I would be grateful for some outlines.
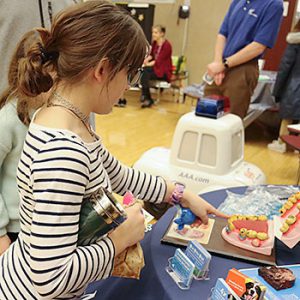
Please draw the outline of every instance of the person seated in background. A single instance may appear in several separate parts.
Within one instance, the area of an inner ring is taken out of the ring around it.
[[[299,19],[292,31],[288,34],[286,39],[288,44],[280,64],[273,91],[273,96],[275,97],[275,101],[280,103],[280,109],[279,113],[282,120],[281,123],[278,139],[269,144],[268,147],[271,150],[283,153],[286,151],[286,145],[280,138],[280,136],[289,134],[287,126],[296,121],[300,122],[300,21]]]
[[[141,100],[142,102],[141,107],[143,108],[150,107],[154,102],[151,97],[149,85],[149,80],[163,80],[169,82],[172,74],[172,58],[171,60],[172,52],[172,47],[169,41],[165,38],[166,28],[160,25],[155,25],[152,30],[152,40],[153,40],[150,54],[145,60],[143,66],[144,70],[141,79],[142,91]]]
[[[32,30],[26,34],[18,45],[9,65],[8,80],[8,87],[0,97],[0,184],[0,255],[6,251],[12,242],[16,240],[20,231],[19,208],[19,200],[18,189],[16,179],[16,173],[17,167],[32,114],[37,108],[43,104],[43,96],[41,95],[35,98],[21,97],[17,91],[18,65],[19,61],[25,57],[24,51],[28,38],[32,41],[39,41],[36,31]]]

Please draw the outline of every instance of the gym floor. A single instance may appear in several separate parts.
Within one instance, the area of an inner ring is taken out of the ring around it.
[[[174,131],[178,120],[184,114],[194,109],[196,101],[188,98],[184,104],[175,102],[171,90],[165,90],[162,94],[159,102],[150,108],[141,109],[139,99],[140,95],[140,91],[128,91],[125,96],[128,104],[124,107],[114,107],[113,112],[105,116],[96,116],[96,131],[102,137],[104,145],[108,148],[110,152],[122,162],[130,166],[148,149],[159,146],[170,148]],[[260,119],[264,122],[256,121],[249,126],[245,131],[245,161],[250,162],[258,166],[265,173],[268,184],[296,184],[296,180],[299,161],[298,154],[291,149],[284,153],[279,153],[272,151],[267,148],[267,144],[277,138],[279,122],[277,114],[273,112],[265,115]]]

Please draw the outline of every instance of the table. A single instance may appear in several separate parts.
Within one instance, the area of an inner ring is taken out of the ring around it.
[[[257,267],[257,265],[214,255],[210,265],[210,280],[206,281],[199,281],[193,280],[191,288],[187,291],[183,291],[179,289],[165,270],[168,258],[174,255],[176,247],[159,243],[175,212],[175,208],[171,208],[166,213],[153,227],[152,231],[146,234],[145,239],[141,242],[144,252],[146,265],[142,271],[140,280],[116,278],[111,277],[105,280],[90,284],[87,292],[91,293],[97,289],[97,295],[94,299],[105,300],[109,299],[114,300],[120,299],[133,300],[150,300],[154,299],[165,300],[180,300],[184,299],[193,300],[206,300],[219,277],[225,278],[229,269],[234,267],[238,269],[245,268]],[[291,250],[276,239],[277,261],[278,265],[295,264],[300,262],[300,243]],[[243,195],[247,187],[237,187],[235,188],[225,189],[206,193],[201,196],[210,203],[217,207],[223,202],[227,195],[226,190]]]
[[[251,98],[250,105],[247,114],[243,120],[244,126],[245,128],[262,115],[264,111],[269,110],[278,111],[278,107],[272,94],[277,74],[277,72],[271,71],[266,71],[262,70],[260,74],[257,85]]]
[[[298,135],[300,134],[300,125],[299,123],[297,124],[292,124],[287,126],[289,133],[293,134]]]
[[[296,133],[298,135],[284,135],[280,136],[281,140],[289,146],[296,151],[298,151],[299,161],[298,165],[297,178],[296,184],[299,185],[300,179],[300,141],[299,131],[295,129],[289,129],[290,132],[295,134]]]

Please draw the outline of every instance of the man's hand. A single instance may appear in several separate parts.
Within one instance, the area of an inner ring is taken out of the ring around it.
[[[225,77],[225,72],[221,72],[219,73],[214,76],[214,80],[216,85],[219,86],[222,84],[223,80]]]
[[[214,77],[218,74],[224,72],[225,68],[222,62],[217,62],[215,61],[213,62],[209,64],[208,63],[207,70],[208,74],[212,77]]]
[[[3,235],[5,236],[1,236],[0,239],[0,256],[8,249],[11,243],[11,241],[9,237],[7,236],[9,235]]]

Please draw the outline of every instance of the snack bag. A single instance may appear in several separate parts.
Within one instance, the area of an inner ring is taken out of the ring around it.
[[[141,246],[139,242],[137,244],[130,247],[125,250],[115,258],[115,263],[114,268],[111,276],[139,279],[140,277],[140,273],[143,267],[145,266],[144,259],[143,251]]]

